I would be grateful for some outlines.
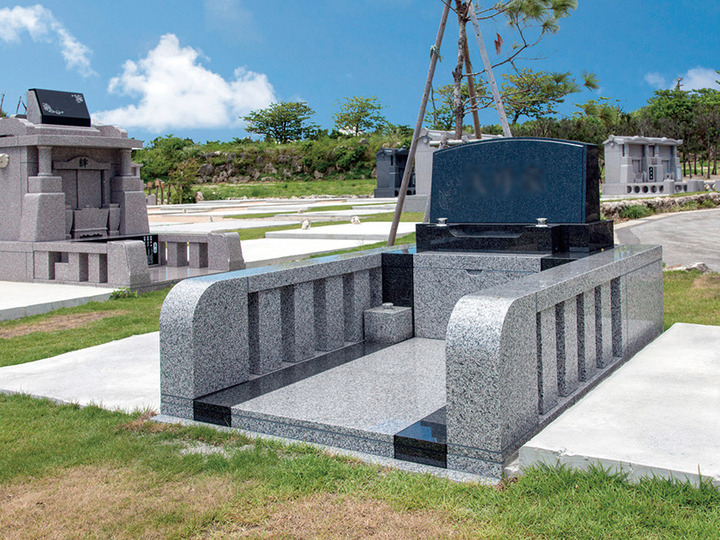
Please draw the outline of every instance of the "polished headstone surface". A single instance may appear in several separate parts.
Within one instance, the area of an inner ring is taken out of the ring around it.
[[[586,143],[536,138],[509,138],[483,141],[461,145],[439,151],[434,154],[431,205],[431,222],[444,217],[451,223],[535,223],[537,218],[546,218],[549,223],[586,223],[599,220],[599,171],[597,163],[597,147]]]
[[[41,120],[43,124],[48,124],[72,126],[80,126],[91,127],[91,120],[83,94],[76,92],[69,92],[40,89],[31,89],[37,100],[41,116]]]

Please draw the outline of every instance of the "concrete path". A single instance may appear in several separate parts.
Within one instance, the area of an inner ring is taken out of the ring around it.
[[[703,262],[715,272],[720,272],[720,208],[703,210],[661,214],[642,219],[629,221],[615,226],[616,243],[625,244],[660,244],[663,248],[663,260],[668,266],[677,265],[688,265],[698,262]]]
[[[678,323],[645,348],[521,448],[519,454],[521,467],[542,462],[552,464],[560,463],[577,468],[586,468],[593,463],[627,472],[632,479],[653,475],[698,481],[698,473],[720,485],[720,327]]]
[[[0,321],[17,319],[22,317],[44,313],[64,307],[73,307],[93,301],[106,301],[114,289],[108,288],[54,284],[9,282],[0,280]]]
[[[139,409],[151,409],[159,412],[160,401],[159,332],[135,336],[64,354],[51,358],[14,366],[0,368],[0,392],[25,393],[38,397],[46,397],[54,400],[82,405],[95,404],[110,410],[120,409],[129,412]]]

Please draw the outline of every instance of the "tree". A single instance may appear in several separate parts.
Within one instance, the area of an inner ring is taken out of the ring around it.
[[[336,128],[340,131],[349,132],[356,136],[369,131],[377,131],[383,128],[387,124],[387,120],[380,112],[383,108],[376,96],[356,96],[352,97],[345,97],[343,103],[338,102],[340,109],[333,116]]]
[[[249,123],[245,130],[251,133],[264,135],[266,140],[281,143],[285,143],[296,140],[300,140],[313,136],[319,129],[317,125],[308,123],[309,118],[316,112],[304,102],[284,102],[274,103],[267,108],[252,111],[241,119]]]
[[[581,86],[572,77],[570,73],[553,73],[545,71],[535,71],[525,68],[514,74],[510,73],[502,75],[505,81],[502,85],[502,94],[506,109],[512,119],[511,123],[517,123],[518,119],[523,116],[535,119],[556,114],[557,105],[564,102],[565,97],[570,94],[580,92]],[[591,73],[587,74],[583,73],[583,82],[582,87],[595,90],[599,87],[597,77]]]
[[[519,75],[521,75],[515,64],[522,52],[536,45],[548,34],[556,33],[559,29],[558,19],[569,16],[577,7],[577,0],[501,0],[476,13],[479,21],[504,19],[515,39],[507,54],[501,55],[504,39],[498,34],[494,44],[498,58],[492,66],[494,68],[507,64]],[[455,10],[458,16],[459,32],[457,65],[453,71],[453,106],[456,137],[459,137],[463,127],[463,118],[466,112],[466,100],[462,99],[462,81],[464,77],[472,77],[485,72],[463,74],[467,44],[465,33],[465,27],[468,20],[468,0],[455,0]],[[487,100],[483,108],[494,103]]]
[[[194,202],[192,195],[192,185],[196,182],[200,166],[195,158],[191,158],[180,163],[169,173],[169,184],[175,188],[173,197],[178,205],[179,204]]]
[[[448,84],[432,91],[430,103],[430,107],[426,112],[425,121],[431,129],[445,130],[448,131],[453,129],[455,124],[454,91],[454,84]],[[492,99],[487,92],[487,87],[481,79],[477,78],[474,80],[477,99],[482,102],[488,102],[488,106],[492,103]],[[464,108],[469,102],[470,98],[468,83],[464,83],[461,87],[461,96]]]
[[[169,181],[171,172],[184,160],[194,156],[194,141],[188,138],[179,138],[171,134],[163,137],[158,137],[143,149],[134,152],[133,159],[142,164],[141,173],[143,181],[147,182],[157,180]]]
[[[670,90],[657,90],[648,101],[648,105],[638,112],[638,117],[646,119],[650,130],[648,135],[663,136],[683,140],[684,144],[681,151],[683,174],[685,174],[688,155],[692,152],[694,144],[692,126],[694,119],[693,105],[690,92],[677,87]]]

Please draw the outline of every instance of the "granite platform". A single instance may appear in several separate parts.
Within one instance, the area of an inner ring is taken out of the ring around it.
[[[414,451],[412,440],[426,440],[430,435],[430,427],[426,436],[420,423],[435,414],[437,424],[444,426],[443,411],[445,404],[445,343],[441,340],[415,338],[383,348],[295,382],[288,376],[278,389],[257,395],[240,390],[220,392],[197,401],[221,403],[222,399],[231,412],[231,426],[239,428],[355,450],[393,458],[399,445],[401,451]],[[431,465],[444,466],[444,437],[427,440],[431,447],[436,442],[435,454],[439,455],[438,459],[410,460]],[[395,440],[403,432],[404,440]],[[417,434],[406,431],[413,427]],[[238,386],[253,385],[251,381]],[[196,420],[199,415],[196,401]],[[204,415],[206,421],[213,420]]]

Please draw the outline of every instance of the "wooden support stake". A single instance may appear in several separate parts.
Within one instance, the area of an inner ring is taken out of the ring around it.
[[[404,173],[387,245],[392,247],[395,242],[400,219],[402,212],[412,172],[419,137],[431,89],[439,53],[450,8],[449,4],[450,0],[443,0],[444,7],[434,47],[431,52],[431,59],[421,104]]]

